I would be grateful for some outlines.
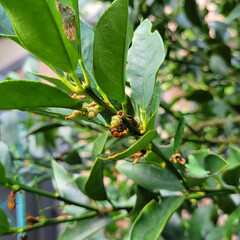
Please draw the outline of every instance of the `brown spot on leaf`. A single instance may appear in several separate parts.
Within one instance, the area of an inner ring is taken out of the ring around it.
[[[67,6],[63,6],[63,5],[60,0],[56,0],[57,8],[61,15],[63,26],[63,28],[64,32],[69,40],[71,40],[71,41],[76,39],[76,32],[75,15],[75,11],[71,8]]]

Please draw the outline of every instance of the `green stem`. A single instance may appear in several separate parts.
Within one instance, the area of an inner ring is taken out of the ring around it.
[[[6,185],[7,188],[18,190],[22,190],[30,192],[44,196],[54,199],[56,199],[62,201],[67,204],[71,204],[77,206],[82,207],[89,210],[97,212],[99,211],[98,209],[88,205],[73,201],[64,197],[62,197],[53,193],[42,190],[37,188],[33,188],[23,184],[19,182],[8,179],[8,183]]]
[[[145,133],[146,131],[147,126],[146,117],[146,110],[142,110],[141,115],[142,115],[142,119],[143,129]]]
[[[124,115],[127,115],[127,109],[126,102],[123,102],[122,105],[122,109],[124,113]]]
[[[107,103],[109,103],[112,108],[113,106],[109,100],[107,96],[101,89],[98,85],[97,87],[97,90],[101,95],[102,96],[104,101]]]
[[[83,74],[86,86],[85,84],[85,86],[90,87],[90,82],[89,77],[87,73],[87,72],[83,59],[81,59],[83,58],[79,59],[79,61]]]
[[[83,215],[75,217],[68,217],[61,219],[56,218],[52,219],[51,219],[37,223],[32,226],[26,226],[22,228],[9,228],[11,229],[7,232],[2,235],[4,235],[18,233],[28,232],[29,231],[43,227],[57,224],[69,222],[82,220],[94,217],[95,216],[97,216],[97,213],[95,212],[90,212],[92,213],[87,213]]]
[[[76,90],[77,89],[73,90],[78,93],[83,94],[84,93],[84,89],[80,81],[77,76],[76,72],[73,72],[70,74],[78,89]]]

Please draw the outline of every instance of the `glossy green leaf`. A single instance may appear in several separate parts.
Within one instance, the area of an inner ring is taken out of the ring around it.
[[[148,120],[147,123],[147,131],[149,131],[154,129],[155,119],[158,112],[157,110]]]
[[[6,182],[6,172],[4,167],[2,163],[0,161],[0,186],[4,186]]]
[[[196,26],[200,27],[201,29],[202,25],[202,19],[201,19],[198,7],[196,3],[196,0],[185,0],[184,9],[187,17],[191,22],[193,24]]]
[[[229,149],[229,154],[227,158],[228,166],[229,168],[233,168],[239,165],[240,163],[240,148],[239,148],[235,146],[230,146]]]
[[[8,231],[10,227],[8,222],[7,217],[3,211],[3,210],[0,209],[0,235],[5,233],[8,232]]]
[[[208,176],[208,174],[207,170],[202,167],[202,166],[195,164],[187,164],[185,165],[187,169],[190,176],[193,177],[203,177]]]
[[[101,159],[106,160],[118,160],[126,158],[135,153],[146,148],[151,141],[158,136],[158,134],[156,130],[151,130],[145,134],[137,141],[130,147],[127,149],[121,152],[113,154],[108,157],[103,157],[99,156]]]
[[[105,144],[107,140],[108,136],[108,132],[106,132],[98,136],[94,142],[93,150],[92,151],[92,156],[94,160],[97,156],[97,155],[103,152]]]
[[[78,54],[78,37],[76,25],[78,24],[77,13],[77,9],[67,8],[61,2],[61,0],[55,1],[51,1],[41,0],[32,2],[31,0],[20,0],[22,1],[14,0],[0,0],[0,2],[3,6],[11,19],[14,29],[23,46],[30,52],[37,57],[47,63],[53,65],[66,72],[71,72],[75,70],[77,66]]]
[[[211,173],[217,173],[221,172],[224,168],[226,168],[228,164],[227,163],[224,159],[219,156],[215,154],[210,154],[206,156],[204,165],[206,170],[210,172]]]
[[[1,141],[0,142],[0,161],[4,167],[6,172],[6,177],[11,179],[14,175],[15,173],[15,169],[13,159],[8,146],[7,145],[7,144]]]
[[[228,75],[229,71],[228,66],[226,62],[220,55],[214,54],[213,54],[210,59],[210,60],[209,64],[210,68],[214,73],[219,74],[219,75],[224,77]]]
[[[174,151],[175,151],[179,150],[180,144],[181,146],[182,139],[184,132],[185,122],[185,118],[183,117],[179,120],[177,128],[175,135],[174,144]]]
[[[125,102],[126,98],[125,93],[126,65],[127,53],[132,37],[133,30],[129,19],[128,8],[128,0],[115,0],[102,16],[98,22],[95,28],[93,59],[94,72],[96,81],[99,86],[109,97],[119,101],[120,102]]]
[[[235,166],[235,167],[228,170],[223,173],[222,177],[225,182],[230,185],[238,187],[239,186],[240,174],[240,165],[239,165]]]
[[[29,128],[27,132],[27,135],[35,134],[40,132],[44,132],[52,129],[57,128],[64,125],[62,125],[62,124],[54,122],[50,122],[46,121],[48,122],[41,122],[37,123]]]
[[[141,163],[133,165],[128,162],[124,163],[116,166],[118,171],[124,174],[129,178],[133,180],[134,180],[134,182],[148,190],[153,192],[157,192],[162,189],[173,191],[180,191],[184,190],[178,179],[173,175],[167,169],[153,164],[145,163]]]
[[[58,240],[77,240],[90,239],[90,236],[100,229],[109,224],[112,220],[113,219],[107,216],[102,216],[100,217],[96,217],[83,220],[76,222],[66,224],[65,227],[62,232],[61,232],[59,237]]]
[[[34,81],[18,80],[7,80],[0,83],[0,109],[20,109],[40,107],[57,107],[77,109],[81,108],[82,104],[80,100],[74,99],[69,96],[60,90],[56,88],[43,83]]]
[[[102,160],[98,158],[96,158],[91,170],[90,176],[88,178],[85,184],[85,191],[88,195],[90,197],[95,200],[105,200],[107,199],[107,195],[105,189],[103,181],[103,176],[104,164]],[[108,134],[108,132],[105,132],[105,133],[101,135],[95,140],[93,150],[93,156],[94,158],[104,150],[104,147],[107,140]]]
[[[81,202],[82,203],[87,201],[87,197],[80,191],[71,174],[64,169],[61,165],[56,162],[57,161],[52,160],[52,164],[53,176],[54,181],[56,190],[59,192],[60,196],[64,197],[68,199],[73,200],[77,202]]]
[[[130,236],[130,240],[157,240],[159,237],[169,219],[172,215],[182,204],[184,200],[184,198],[180,197],[170,197],[165,199],[159,204],[157,203],[153,200],[143,208],[143,209],[133,224],[131,229]]]
[[[65,92],[69,95],[73,92],[61,81],[62,80],[56,78],[50,77],[40,74],[39,74],[32,72],[28,72],[38,77],[48,81],[49,82],[53,84],[59,89],[60,89]]]
[[[128,61],[127,78],[131,85],[132,89],[131,95],[144,111],[150,105],[153,95],[155,83],[156,76],[158,72],[159,68],[163,61],[165,57],[164,47],[162,39],[160,35],[157,31],[151,32],[152,25],[150,21],[147,19],[141,23],[134,33],[133,42],[128,54]]]

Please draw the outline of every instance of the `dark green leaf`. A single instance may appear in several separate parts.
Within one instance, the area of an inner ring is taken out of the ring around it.
[[[216,240],[223,239],[223,227],[215,227],[217,228],[213,228],[208,235],[207,234],[206,240]]]
[[[206,91],[204,90],[199,89],[197,90],[196,90],[187,96],[186,99],[193,101],[200,102],[200,103],[209,101],[213,99],[212,95],[210,95],[212,94],[208,92],[210,91]]]
[[[108,132],[106,132],[98,136],[94,142],[94,144],[92,154],[93,159],[94,159],[98,156],[97,155],[103,152],[105,144],[107,140],[108,136]]]
[[[156,31],[152,33],[151,31],[152,25],[150,21],[147,19],[141,23],[134,33],[133,42],[128,54],[128,65],[127,76],[132,88],[132,96],[144,111],[150,105],[153,96],[156,76],[159,68],[163,61],[165,57],[164,47],[162,39],[159,33]]]
[[[126,158],[139,151],[145,149],[152,140],[158,136],[158,134],[156,130],[151,130],[144,135],[130,147],[127,149],[123,151],[112,155],[106,158],[105,157],[101,157],[101,159],[106,160],[118,160]]]
[[[15,173],[15,169],[12,156],[7,145],[4,142],[0,141],[0,161],[5,168],[6,173],[6,177],[8,178],[12,178],[13,177]]]
[[[215,202],[222,211],[227,214],[231,214],[236,208],[237,207],[235,203],[231,197],[231,196],[226,194],[224,195],[214,196],[214,198]]]
[[[129,178],[133,180],[139,185],[150,191],[155,192],[157,192],[162,189],[173,191],[180,191],[184,190],[178,179],[173,175],[165,168],[156,165],[145,163],[141,163],[133,165],[128,162],[126,162],[120,165],[117,165],[117,170],[124,174]]]
[[[4,186],[6,182],[6,172],[4,167],[2,163],[0,161],[0,186]]]
[[[126,98],[125,95],[126,61],[128,48],[131,41],[132,35],[132,27],[129,19],[128,10],[128,0],[115,0],[109,8],[107,9],[98,22],[95,29],[94,46],[93,58],[94,70],[96,81],[100,88],[110,97],[121,102],[125,102]]]
[[[101,135],[95,140],[93,150],[93,158],[96,158],[95,161],[91,169],[91,171],[90,175],[85,184],[85,191],[92,199],[97,200],[105,200],[107,199],[107,195],[105,189],[103,181],[103,176],[104,164],[102,160],[95,157],[99,154],[103,152],[105,144],[107,140],[108,134],[108,132],[105,132],[105,133]]]
[[[29,128],[27,132],[27,135],[34,134],[41,132],[47,131],[62,126],[62,124],[54,122],[40,122],[38,123],[37,123]]]
[[[183,117],[179,120],[178,124],[177,129],[175,136],[174,143],[174,152],[178,150],[179,150],[180,144],[181,144],[184,131],[185,123],[185,118]]]
[[[95,200],[106,200],[107,198],[106,192],[105,189],[103,182],[103,173],[104,165],[102,160],[97,158],[95,161],[93,166],[92,166],[90,175],[86,182],[85,187],[85,192],[86,192],[88,196]]]
[[[61,233],[58,239],[59,240],[78,240],[89,239],[89,237],[97,231],[102,228],[108,224],[112,221],[112,218],[111,218],[107,216],[102,216],[100,217],[96,217],[79,221],[77,222],[66,224],[64,229]]]
[[[218,173],[222,171],[228,164],[227,163],[224,159],[217,155],[213,154],[210,154],[206,156],[204,165],[206,170],[207,170],[211,173]]]
[[[67,153],[68,154],[64,154],[64,156],[60,159],[63,161],[71,165],[76,164],[81,164],[82,162],[82,160],[80,156],[79,155],[78,151],[76,149],[72,151]]]
[[[144,207],[140,214],[137,218],[133,224],[132,229],[131,227],[130,238],[132,240],[157,240],[164,228],[166,224],[171,216],[182,204],[184,200],[184,198],[180,197],[171,197],[165,199],[159,204],[157,203],[153,200],[148,204]],[[153,223],[154,220],[154,225]]]
[[[228,170],[223,173],[222,177],[224,181],[228,184],[233,186],[238,187],[239,183],[240,175],[240,165],[239,165],[235,166],[235,167]]]
[[[199,11],[198,7],[195,0],[185,0],[184,9],[187,17],[191,22],[193,24],[196,26],[201,28],[202,26],[202,22]]]
[[[10,227],[6,216],[4,212],[0,209],[0,235],[5,233],[8,232],[8,231]]]
[[[34,81],[18,80],[7,80],[0,83],[0,109],[20,109],[40,107],[57,107],[77,109],[81,108],[82,104],[80,100],[74,99],[69,96],[60,90],[56,88],[43,83]]]
[[[14,0],[9,1],[7,0],[0,0],[0,2],[8,13],[18,37],[25,48],[38,58],[49,64],[53,65],[66,72],[72,72],[77,68],[78,52],[78,37],[76,25],[78,25],[77,13],[76,9],[67,8],[61,4],[61,0],[55,1],[51,1],[41,0],[32,2],[31,0],[20,0],[22,1]],[[58,4],[59,11],[58,12],[57,5]]]
[[[32,72],[29,72],[32,74],[40,78],[44,79],[53,84],[58,88],[70,95],[72,92],[61,80],[56,78],[50,77],[43,75]]]
[[[87,197],[80,191],[77,185],[74,181],[71,174],[66,171],[62,166],[53,160],[52,162],[53,176],[54,181],[56,185],[56,190],[58,190],[60,195],[61,196],[71,200],[73,200],[77,202],[81,202],[82,203],[87,201]]]

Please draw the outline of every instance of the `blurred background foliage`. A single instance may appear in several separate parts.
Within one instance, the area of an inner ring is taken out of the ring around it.
[[[161,85],[161,101],[158,115],[155,122],[155,126],[161,137],[159,143],[166,145],[170,143],[175,134],[178,122],[181,116],[185,116],[186,123],[181,150],[183,157],[187,159],[193,150],[208,149],[228,160],[229,165],[224,184],[220,175],[214,176],[207,180],[206,187],[217,187],[219,183],[239,188],[240,138],[239,140],[240,128],[240,73],[240,3],[236,0],[223,0],[219,1],[201,0],[131,0],[129,9],[132,23],[135,29],[143,18],[149,18],[153,24],[153,28],[159,31],[164,41],[166,53],[166,58],[160,70],[157,78]],[[51,178],[52,174],[50,167],[52,157],[72,174],[79,188],[83,190],[83,184],[87,177],[93,162],[92,154],[95,139],[107,129],[87,121],[78,120],[65,122],[62,118],[69,113],[59,112],[59,116],[52,117],[30,113],[25,114],[17,111],[1,112],[1,136],[0,151],[8,163],[5,167],[10,175],[15,171],[21,180],[30,186],[35,186]],[[240,199],[238,194],[215,196],[197,201],[193,200],[185,203],[171,218],[159,239],[205,239],[209,240],[225,238],[239,239],[239,206]],[[112,162],[105,162],[104,175],[106,190],[112,201],[117,206],[133,207],[136,199],[136,184],[118,171]],[[127,239],[130,226],[130,220],[113,221],[110,225],[108,219],[97,220],[92,221],[86,220],[80,224],[88,232],[87,239]],[[106,1],[80,1],[81,18],[93,26],[103,11],[110,3]],[[125,138],[120,140],[109,139],[106,145],[107,153],[119,151],[128,147],[129,143]],[[38,80],[36,76],[27,76],[29,70],[35,73],[38,64],[35,59],[31,58],[24,63],[23,70],[27,79]],[[73,239],[77,226],[72,226],[72,231],[67,228],[60,234],[60,239]],[[65,213],[76,213],[76,208],[62,204],[59,208]],[[151,192],[138,186],[138,194],[153,197]],[[99,206],[110,207],[109,203],[105,201],[98,201]],[[229,175],[236,174],[236,182],[227,179]],[[11,72],[5,78],[16,78],[16,73]],[[2,207],[7,213],[10,219],[12,218],[6,207]],[[41,215],[45,211],[38,205]],[[88,10],[97,5],[96,10]],[[162,196],[169,193],[161,191]],[[106,226],[105,230],[98,230]],[[90,232],[88,226],[92,226]],[[95,231],[99,232],[92,236]]]

